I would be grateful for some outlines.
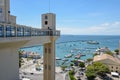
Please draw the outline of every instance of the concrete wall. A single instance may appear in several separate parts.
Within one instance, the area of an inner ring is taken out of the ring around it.
[[[13,48],[6,48],[1,50],[0,48],[0,80],[18,80],[19,78],[19,63],[18,65],[19,61],[18,63],[19,59],[18,61],[19,57],[18,59],[18,53],[17,55]]]
[[[16,16],[10,15],[9,17],[10,21],[9,19],[10,23],[16,24]]]
[[[25,44],[27,41],[19,41],[17,42],[13,42],[9,43],[11,42],[5,43],[0,43],[0,80],[19,80],[19,55],[17,53],[18,48]]]

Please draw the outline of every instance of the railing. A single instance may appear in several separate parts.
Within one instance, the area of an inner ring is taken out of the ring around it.
[[[25,26],[17,25],[4,24],[0,24],[0,38],[7,37],[25,37],[38,36],[60,36],[60,31],[46,30],[39,29]]]

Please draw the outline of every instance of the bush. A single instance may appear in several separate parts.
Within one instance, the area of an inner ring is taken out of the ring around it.
[[[67,66],[61,66],[61,67],[64,72],[66,67],[67,69]]]
[[[85,63],[84,62],[80,62],[79,67],[85,67]]]
[[[118,56],[119,53],[119,50],[117,49],[115,50],[114,50]]]
[[[96,53],[92,55],[94,56],[93,57],[99,54]]]
[[[113,53],[110,51],[106,51],[105,53],[109,55],[113,56]]]
[[[94,61],[92,60],[94,59],[90,58],[86,60],[89,62]]]
[[[74,76],[74,74],[75,74],[73,70],[72,70],[68,72],[70,73],[69,74],[70,80],[76,80]]]
[[[75,64],[71,63],[70,66],[73,66]]]

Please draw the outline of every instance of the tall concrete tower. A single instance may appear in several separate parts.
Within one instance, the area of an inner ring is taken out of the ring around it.
[[[48,30],[48,32],[50,36],[51,42],[49,43],[44,44],[44,49],[43,47],[44,51],[44,80],[55,80],[55,40],[56,40],[55,36],[53,36],[56,29],[56,21],[55,14],[51,13],[46,13],[48,14],[43,14],[42,17],[42,29],[44,30]]]
[[[0,0],[0,22],[9,22],[10,10],[10,0]]]
[[[7,23],[17,24],[16,23],[16,16],[10,15],[10,0],[0,0],[0,22]]]

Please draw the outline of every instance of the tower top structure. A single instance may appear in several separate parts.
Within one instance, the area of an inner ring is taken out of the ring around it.
[[[45,13],[47,14],[42,14],[42,20],[41,18],[42,22],[42,29],[48,29],[54,31],[56,30],[56,15],[53,13]]]
[[[0,0],[0,22],[8,23],[12,23],[16,24],[16,16],[10,15],[10,0]]]

